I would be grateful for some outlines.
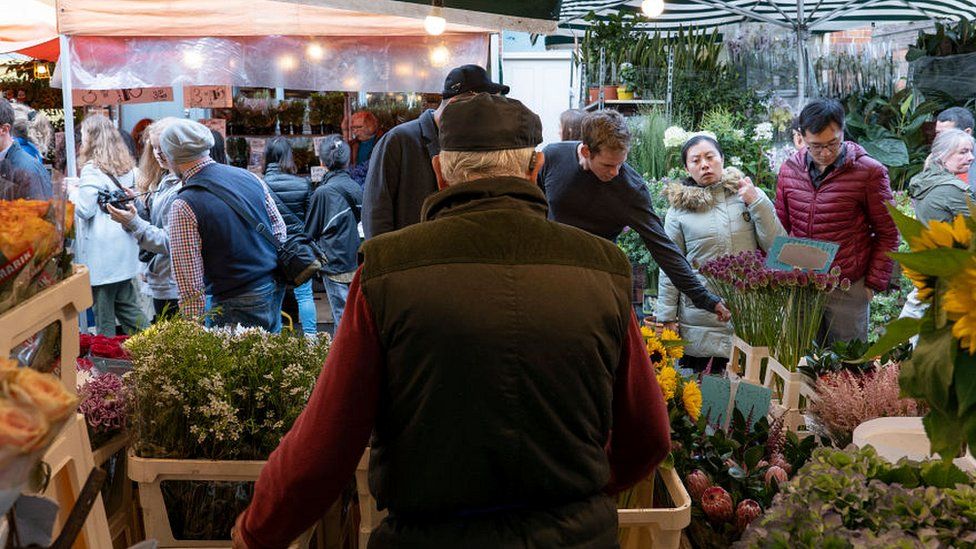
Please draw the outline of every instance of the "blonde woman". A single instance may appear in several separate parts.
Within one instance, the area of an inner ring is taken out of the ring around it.
[[[165,162],[161,157],[159,138],[166,126],[176,118],[167,117],[149,125],[143,132],[144,140],[136,183],[136,192],[140,194],[147,193],[141,201],[145,207],[138,212],[136,206],[129,202],[124,210],[108,205],[107,209],[112,219],[121,224],[126,231],[135,237],[140,249],[139,259],[145,264],[145,278],[153,303],[153,309],[157,319],[178,313],[178,290],[172,269],[167,228],[170,209],[180,187],[180,180],[165,167]]]
[[[75,205],[77,224],[76,260],[89,268],[94,300],[97,333],[113,337],[116,332],[116,319],[128,334],[146,327],[146,319],[140,307],[133,280],[139,272],[138,247],[136,239],[111,219],[106,206],[99,204],[99,196],[119,191],[124,194],[135,185],[136,172],[133,160],[117,129],[109,119],[100,115],[92,115],[85,118],[81,126],[81,143],[78,163],[82,165],[79,185],[70,191],[69,198]]]

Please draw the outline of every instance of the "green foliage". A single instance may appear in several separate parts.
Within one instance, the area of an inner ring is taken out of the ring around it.
[[[323,126],[330,126],[333,131],[339,130],[344,112],[346,98],[346,94],[342,92],[331,92],[327,93],[312,93],[309,100],[309,122],[313,127],[313,133],[317,133],[327,131],[322,129]]]
[[[641,110],[639,115],[629,119],[630,128],[632,137],[632,145],[628,155],[628,164],[638,172],[646,180],[658,180],[666,177],[669,167],[669,150],[664,144],[664,131],[672,123],[661,109],[657,107]],[[659,210],[660,215],[664,212]]]
[[[756,131],[758,127],[751,123],[751,118],[741,111],[732,110],[725,106],[716,106],[705,113],[700,124],[700,129],[713,133],[722,147],[725,157],[725,167],[733,166],[738,168],[751,178],[754,184],[772,196],[775,192],[776,175],[772,170],[765,152],[771,148],[772,125],[769,126],[768,137]]]
[[[898,190],[906,188],[909,180],[922,170],[928,151],[928,142],[924,129],[926,124],[939,109],[939,104],[933,101],[919,102],[915,92],[906,88],[889,97],[881,95],[873,91],[862,95],[852,95],[846,99],[846,136],[862,145],[871,156],[888,167],[892,188]]]
[[[954,26],[945,23],[937,22],[934,33],[919,33],[916,44],[908,49],[906,60],[910,62],[927,56],[932,57],[941,57],[976,52],[976,23],[963,19]]]
[[[737,547],[746,548],[800,547],[804,548],[837,547],[921,547],[936,546],[973,547],[976,543],[976,491],[973,486],[973,479],[950,463],[938,462],[916,463],[904,459],[895,464],[888,463],[877,455],[872,447],[845,452],[821,447],[814,452],[812,458],[785,487],[766,514],[750,526]]]
[[[766,111],[763,102],[763,97],[754,89],[746,87],[737,71],[730,66],[723,65],[712,70],[707,70],[675,72],[673,102],[676,110],[684,117],[692,120],[692,127],[697,127],[706,113],[716,107],[722,107],[733,113],[739,113],[747,120],[754,122],[759,121]]]
[[[328,351],[330,339],[324,337],[315,342],[292,332],[273,335],[258,329],[232,331],[228,329],[209,330],[190,320],[172,319],[155,325],[128,340],[125,345],[132,356],[134,369],[125,379],[131,391],[133,408],[128,414],[134,449],[139,456],[158,458],[264,460],[278,444],[307,403]]]

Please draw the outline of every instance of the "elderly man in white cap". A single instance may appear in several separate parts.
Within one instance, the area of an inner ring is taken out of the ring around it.
[[[267,188],[257,177],[245,170],[215,162],[208,154],[214,142],[210,129],[192,120],[179,120],[166,127],[159,140],[162,152],[172,172],[185,182],[172,206],[169,223],[170,248],[175,278],[179,289],[180,310],[186,317],[198,316],[204,312],[204,292],[213,296],[214,322],[220,325],[240,325],[278,332],[281,326],[280,311],[285,285],[276,278],[277,258],[275,248],[241,213],[270,229],[280,242],[286,235],[286,226]]]

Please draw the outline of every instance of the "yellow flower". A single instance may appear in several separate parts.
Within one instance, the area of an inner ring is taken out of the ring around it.
[[[669,358],[677,360],[683,357],[683,353],[684,345],[673,345],[667,347],[666,351]],[[661,340],[664,342],[673,341],[682,341],[678,333],[668,329],[664,329],[661,336]]]
[[[952,333],[971,354],[976,354],[976,258],[973,258],[969,266],[950,280],[944,299],[943,305],[950,319],[955,321]]]
[[[659,366],[664,363],[668,356],[667,351],[661,343],[655,336],[647,340],[646,348],[652,364]]]
[[[640,329],[642,337],[646,340],[650,338],[655,337],[654,331],[649,327],[645,325],[641,325]]]
[[[943,247],[948,248],[954,247],[968,250],[972,239],[972,234],[963,215],[957,215],[951,224],[947,222],[935,220],[929,222],[927,226],[920,235],[909,240],[913,252]]]
[[[666,367],[661,370],[657,377],[658,382],[660,386],[665,400],[668,401],[674,398],[677,390],[678,376],[677,371],[671,367]]]
[[[702,393],[697,383],[694,380],[685,382],[682,395],[682,400],[685,410],[693,421],[697,421],[701,413],[702,401]]]

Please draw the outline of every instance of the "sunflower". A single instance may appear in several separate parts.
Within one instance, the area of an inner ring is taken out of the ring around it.
[[[645,325],[641,325],[640,329],[642,337],[646,340],[653,337],[656,337],[654,330],[649,327]]]
[[[669,401],[676,395],[678,380],[678,375],[676,370],[671,367],[665,367],[657,374],[657,379],[662,391],[665,401]]]
[[[917,236],[908,239],[913,252],[942,248],[949,248],[968,249],[970,245],[973,235],[967,224],[964,216],[960,215],[955,217],[952,223],[936,220],[930,221],[925,229]],[[936,277],[924,274],[905,267],[904,272],[918,291],[917,298],[921,301],[927,301],[935,291]]]
[[[682,400],[685,410],[693,421],[697,421],[700,415],[702,406],[702,393],[697,383],[693,381],[689,381],[684,384],[682,395]]]
[[[973,258],[969,266],[950,280],[945,295],[943,305],[950,319],[955,321],[952,332],[964,347],[969,349],[970,354],[976,354],[976,258]]]
[[[677,360],[683,357],[683,352],[684,346],[676,343],[666,346],[666,351],[669,358]],[[682,342],[679,334],[672,330],[664,329],[661,336],[661,340],[663,344],[670,342]]]
[[[668,352],[659,340],[655,337],[647,338],[646,348],[652,364],[659,366],[663,364],[668,358]]]

